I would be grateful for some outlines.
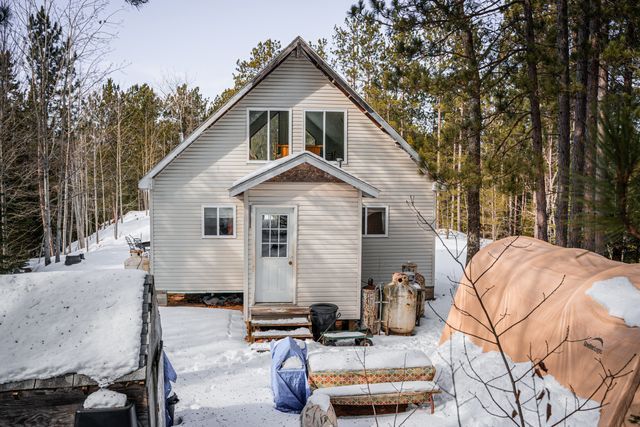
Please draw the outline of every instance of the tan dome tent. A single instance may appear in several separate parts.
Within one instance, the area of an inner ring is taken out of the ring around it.
[[[526,315],[565,278],[563,284],[531,316],[502,336],[501,340],[506,353],[516,362],[526,362],[531,348],[535,359],[546,352],[546,341],[550,346],[563,341],[569,327],[569,339],[592,338],[587,341],[565,343],[559,353],[551,355],[545,362],[548,372],[567,389],[573,389],[579,398],[588,398],[601,383],[602,368],[597,359],[609,370],[616,372],[631,361],[623,372],[633,371],[615,380],[616,386],[607,393],[605,404],[601,409],[599,426],[613,426],[628,425],[630,417],[640,415],[640,358],[634,355],[640,352],[640,304],[631,308],[627,302],[640,297],[640,265],[615,262],[586,250],[561,248],[532,238],[522,237],[515,239],[511,237],[493,243],[482,249],[467,267],[467,274],[476,282],[480,293],[493,286],[482,299],[495,323],[505,311],[509,314],[499,324],[499,330],[503,330]],[[452,327],[467,333],[467,338],[486,351],[496,351],[496,347],[470,335],[490,339],[490,333],[470,317],[452,307],[447,322]],[[484,318],[476,297],[464,285],[470,283],[463,278],[455,296],[456,305],[478,319]],[[446,325],[441,342],[447,341],[453,331]],[[592,399],[599,402],[605,393],[602,388]],[[602,298],[618,298],[618,304],[602,302]],[[625,299],[621,301],[620,283],[625,285]],[[620,306],[626,304],[626,312],[621,313]],[[599,294],[593,294],[597,286]]]

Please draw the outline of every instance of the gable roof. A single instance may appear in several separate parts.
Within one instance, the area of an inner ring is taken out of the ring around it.
[[[343,92],[358,108],[384,132],[388,134],[401,148],[405,150],[414,161],[419,163],[419,155],[400,134],[395,131],[387,122],[348,85],[344,79],[299,36],[298,36],[246,85],[228,101],[150,170],[139,182],[138,186],[142,189],[152,189],[152,179],[157,175],[189,146],[207,129],[217,121],[284,61],[289,55],[294,54],[298,57],[304,56],[321,71],[326,75],[330,82]]]
[[[348,184],[357,189],[362,191],[363,195],[370,197],[378,197],[379,191],[377,188],[349,173],[339,167],[308,151],[304,151],[299,153],[281,158],[271,162],[234,182],[229,190],[229,194],[232,198],[260,184],[303,164],[308,164],[341,181]]]

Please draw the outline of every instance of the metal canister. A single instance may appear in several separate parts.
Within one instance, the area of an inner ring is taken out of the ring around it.
[[[394,273],[392,281],[385,286],[383,292],[383,302],[384,306],[382,320],[382,325],[383,329],[387,334],[406,335],[411,335],[414,329],[416,321],[417,292],[406,273]]]
[[[402,265],[402,272],[407,275],[414,288],[418,291],[416,306],[416,326],[420,326],[420,320],[424,314],[424,306],[425,300],[429,299],[428,297],[429,291],[425,283],[424,276],[418,272],[418,266],[410,261]]]

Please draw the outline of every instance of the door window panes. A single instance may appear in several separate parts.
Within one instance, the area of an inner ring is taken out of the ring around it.
[[[261,216],[262,229],[261,234],[262,241],[261,244],[261,251],[262,257],[288,257],[288,230],[287,226],[288,222],[288,215],[284,214],[274,215],[265,214]]]

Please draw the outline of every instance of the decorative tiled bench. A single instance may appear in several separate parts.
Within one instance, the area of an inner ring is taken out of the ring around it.
[[[381,351],[369,348],[324,349],[309,355],[309,381],[314,393],[329,394],[332,404],[345,406],[429,404],[433,413],[434,408],[433,395],[439,392],[439,388],[432,381],[435,375],[435,368],[428,357],[420,350],[385,350]]]

